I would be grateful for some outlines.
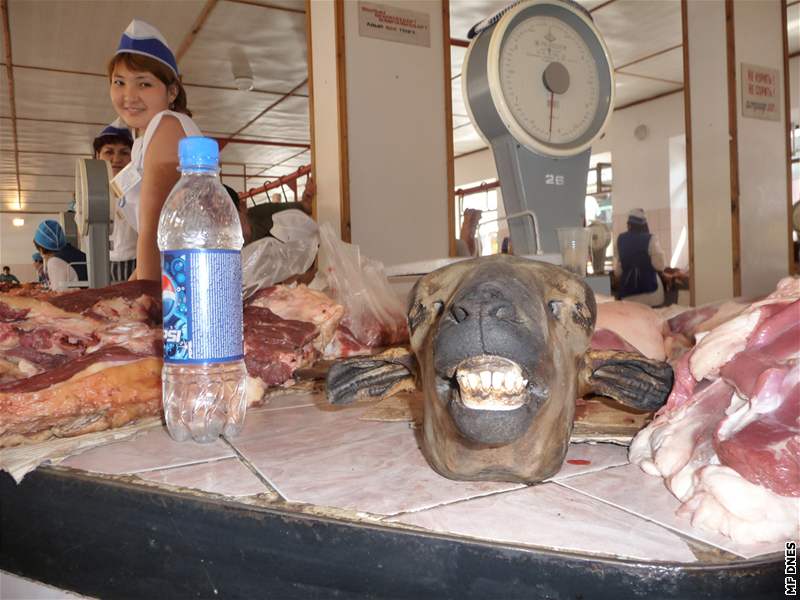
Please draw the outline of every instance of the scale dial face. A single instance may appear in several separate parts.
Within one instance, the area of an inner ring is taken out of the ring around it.
[[[582,152],[600,135],[608,120],[613,104],[613,68],[603,41],[590,19],[565,4],[543,0],[539,2],[524,3],[508,12],[498,23],[492,33],[487,59],[489,87],[498,114],[517,141],[537,153],[552,156],[569,156]]]
[[[545,144],[565,144],[573,142],[585,134],[591,125],[598,107],[600,90],[595,61],[586,43],[578,33],[559,19],[544,16],[525,21],[513,29],[506,39],[500,53],[500,85],[509,109],[517,122],[530,135]]]

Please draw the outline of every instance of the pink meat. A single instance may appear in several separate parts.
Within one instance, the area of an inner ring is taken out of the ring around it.
[[[595,329],[592,337],[590,341],[590,348],[596,350],[616,350],[628,352],[638,352],[635,348],[616,333],[608,329]]]
[[[647,357],[656,360],[664,360],[666,356],[664,345],[664,334],[666,327],[663,319],[658,312],[647,306],[632,302],[617,301],[598,304],[595,330],[610,330]]]
[[[772,368],[763,372],[758,380],[755,394],[743,409],[729,416],[720,423],[715,434],[714,446],[721,463],[732,468],[750,482],[762,485],[782,496],[800,497],[800,377],[796,360],[781,368]]]

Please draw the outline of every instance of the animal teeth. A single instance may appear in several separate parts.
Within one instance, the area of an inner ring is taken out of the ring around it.
[[[498,389],[502,389],[504,386],[504,377],[505,379],[504,373],[500,372],[492,372],[492,379],[491,384],[493,388]]]
[[[467,376],[469,385],[470,388],[474,389],[479,387],[481,381],[479,375],[470,372]]]
[[[484,389],[492,387],[492,376],[490,371],[482,371],[480,374],[481,383]]]

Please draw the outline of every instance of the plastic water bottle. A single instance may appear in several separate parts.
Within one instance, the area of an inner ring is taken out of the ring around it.
[[[219,151],[216,141],[206,137],[186,137],[179,142],[181,177],[169,195],[161,212],[158,229],[158,245],[161,252],[164,334],[163,399],[166,422],[170,435],[177,441],[192,439],[198,442],[212,442],[222,434],[233,436],[239,433],[244,423],[246,408],[246,370],[243,358],[243,333],[241,263],[242,233],[237,211],[219,180]]]

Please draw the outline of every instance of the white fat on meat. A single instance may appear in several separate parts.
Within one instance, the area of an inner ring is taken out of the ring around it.
[[[678,514],[689,517],[693,526],[707,531],[720,533],[740,543],[768,542],[800,538],[800,498],[780,496],[765,488],[747,481],[731,468],[719,465],[707,465],[695,475],[694,495],[679,509]]]
[[[663,316],[650,307],[639,303],[619,301],[601,303],[597,305],[597,318],[595,330],[607,329],[614,332],[648,358],[656,360],[665,360],[664,334],[665,322]]]
[[[323,353],[326,347],[334,337],[338,325],[344,315],[345,310],[343,306],[337,303],[323,293],[309,288],[303,284],[293,286],[279,285],[260,291],[250,303],[255,306],[267,308],[282,319],[303,321],[314,324],[319,330],[319,335],[313,342],[314,347],[318,352]]]
[[[668,480],[676,475],[690,463],[699,446],[705,442],[711,445],[713,434],[729,403],[734,389],[723,381],[719,380],[697,393],[692,402],[684,404],[678,409],[661,415],[635,437],[630,447],[629,454],[630,461],[638,465],[648,474],[660,476]],[[685,497],[691,490],[684,489],[686,484],[681,486],[679,498]],[[691,476],[691,472],[684,472],[677,482],[685,481],[686,477]],[[700,449],[700,454],[706,454],[705,450]]]
[[[720,367],[727,363],[732,357],[744,349],[748,338],[758,323],[761,315],[759,310],[746,312],[731,320],[724,323],[702,337],[694,348],[689,364],[691,372],[695,380],[700,381],[707,377],[714,377],[718,375]]]

